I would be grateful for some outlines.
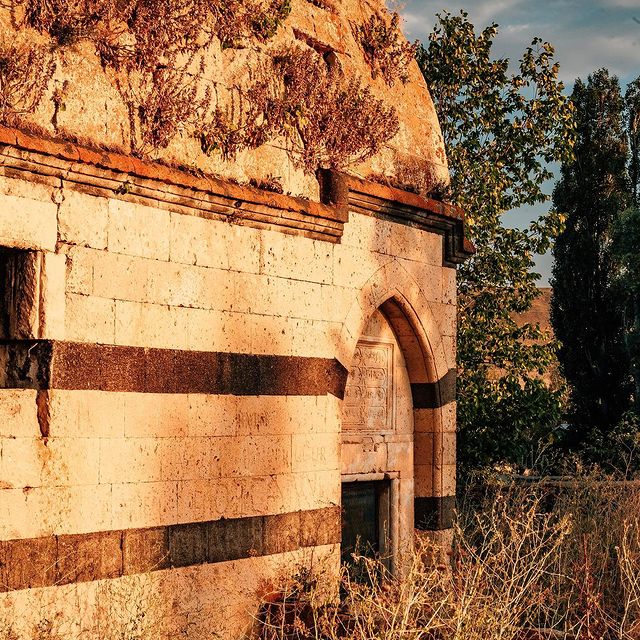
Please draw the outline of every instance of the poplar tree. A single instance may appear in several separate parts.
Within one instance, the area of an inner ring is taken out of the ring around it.
[[[562,164],[560,179],[553,193],[554,208],[566,215],[565,228],[554,246],[552,321],[555,333],[562,345],[559,354],[562,370],[570,386],[570,400],[568,445],[572,447],[600,447],[630,406],[632,390],[628,354],[625,343],[624,318],[625,301],[619,286],[617,259],[612,244],[614,226],[621,214],[632,203],[627,170],[628,150],[625,126],[625,106],[618,79],[601,68],[585,81],[577,79],[572,95],[577,127],[575,158]]]
[[[547,438],[559,419],[560,391],[548,388],[540,377],[555,361],[555,346],[536,324],[517,325],[514,316],[527,311],[538,294],[533,256],[547,251],[562,225],[561,215],[551,212],[535,220],[525,229],[506,228],[504,214],[523,205],[546,201],[543,184],[550,176],[549,163],[568,160],[572,153],[573,129],[572,107],[558,78],[559,68],[552,45],[537,38],[524,51],[515,73],[511,72],[508,58],[494,59],[491,50],[498,26],[494,23],[477,34],[465,11],[455,16],[442,12],[426,46],[418,48],[417,59],[429,87],[440,122],[450,168],[451,184],[446,197],[467,211],[468,236],[478,252],[458,269],[458,452],[461,469],[478,468],[501,460],[522,462],[540,438]]]

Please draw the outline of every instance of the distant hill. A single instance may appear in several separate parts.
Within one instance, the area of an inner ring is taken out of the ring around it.
[[[528,312],[516,316],[516,321],[519,325],[527,323],[535,324],[539,323],[542,329],[552,334],[552,330],[550,318],[550,307],[552,291],[551,287],[539,288],[541,295],[533,302],[532,307]]]

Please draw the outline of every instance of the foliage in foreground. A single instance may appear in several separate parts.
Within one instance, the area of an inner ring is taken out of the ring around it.
[[[404,577],[391,579],[378,562],[362,559],[370,579],[364,583],[353,582],[345,572],[342,582],[342,599],[330,598],[308,575],[288,581],[266,600],[261,613],[260,640],[372,640],[542,640],[548,638],[583,640],[637,640],[640,636],[640,487],[590,478],[521,487],[490,485],[479,498],[481,510],[461,514],[456,528],[453,552],[448,562],[433,562],[434,550],[425,540],[409,560]]]
[[[552,212],[532,222],[527,230],[510,228],[503,214],[519,207],[546,201],[542,184],[552,176],[547,164],[571,158],[574,132],[573,109],[558,78],[559,68],[552,45],[537,38],[524,51],[517,74],[509,73],[509,59],[493,59],[491,49],[498,25],[492,24],[478,34],[464,11],[455,16],[445,12],[438,15],[438,21],[427,46],[418,50],[418,60],[434,101],[447,150],[451,176],[449,199],[467,211],[469,235],[478,253],[458,269],[459,458],[462,468],[480,468],[497,461],[519,462],[540,436],[548,435],[559,419],[560,392],[548,389],[539,377],[555,360],[555,344],[534,324],[517,325],[513,317],[528,310],[537,293],[533,256],[547,251],[562,225],[562,216]]]

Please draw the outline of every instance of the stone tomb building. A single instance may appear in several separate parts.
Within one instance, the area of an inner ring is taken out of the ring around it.
[[[408,162],[427,168],[438,181],[448,177],[442,139],[428,90],[414,62],[409,63],[406,82],[391,83],[371,72],[353,27],[384,11],[378,2],[313,3],[297,0],[273,41],[245,49],[212,48],[210,72],[230,86],[244,67],[273,47],[293,44],[336,56],[348,73],[360,73],[372,91],[397,110],[399,125],[394,137],[364,161],[309,175],[277,141],[239,152],[234,162],[202,154],[191,138],[180,136],[152,159],[129,153],[121,124],[126,118],[119,96],[104,77],[89,43],[80,42],[56,52],[56,71],[43,103],[26,119],[30,129],[0,127],[0,637],[110,638],[136,623],[150,637],[237,637],[250,623],[260,597],[282,575],[301,566],[335,569],[359,536],[386,557],[393,571],[399,554],[411,546],[415,530],[447,530],[455,493],[455,387],[456,265],[468,255],[461,211],[436,200],[380,183],[380,174],[392,178]],[[279,175],[285,194],[266,190],[260,180]],[[65,109],[60,111],[56,88],[65,87]]]

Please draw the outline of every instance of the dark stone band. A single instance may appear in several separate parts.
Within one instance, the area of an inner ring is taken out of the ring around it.
[[[157,527],[18,540],[0,541],[0,592],[52,586],[120,577],[165,569],[223,562],[282,553],[309,547],[340,543],[340,507],[329,508],[276,515],[260,516]]]
[[[456,385],[457,373],[456,369],[450,369],[439,381],[432,383],[412,383],[411,387],[413,402],[414,409],[436,409],[456,400]]]
[[[449,529],[453,526],[455,514],[456,502],[456,496],[444,496],[442,497],[416,497],[414,500],[414,514],[415,528],[420,530],[429,531],[439,531]]]
[[[348,371],[337,359],[305,357],[174,350],[44,340],[34,341],[0,341],[0,388],[15,388],[77,390],[98,390],[118,392],[165,393],[177,394],[194,393],[224,395],[291,395],[316,396],[330,394],[343,399]]]

